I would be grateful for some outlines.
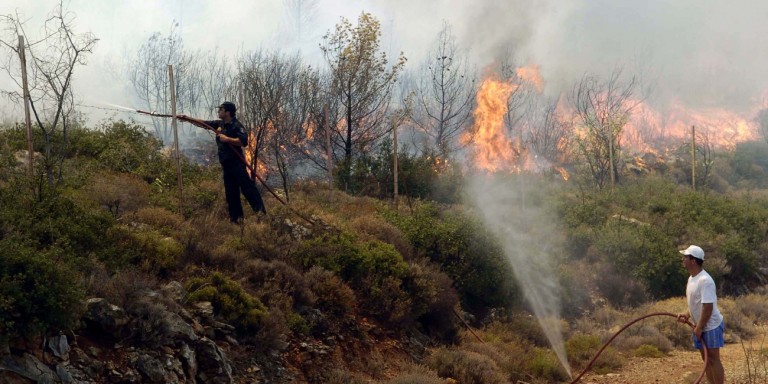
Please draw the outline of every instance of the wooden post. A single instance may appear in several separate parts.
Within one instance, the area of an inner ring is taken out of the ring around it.
[[[23,35],[18,35],[18,45],[22,76],[22,81],[24,104],[25,120],[27,137],[28,157],[28,173],[31,178],[34,172],[34,154],[31,125],[30,104],[30,98],[28,84],[26,67],[25,44]]]
[[[691,150],[692,160],[692,190],[695,191],[696,189],[696,169],[695,171],[696,163],[696,143],[695,130],[695,126],[691,126],[692,142]]]
[[[177,162],[177,180],[179,191],[179,212],[182,217],[184,217],[183,199],[183,182],[182,177],[181,156],[179,148],[179,143],[177,127],[176,106],[176,101],[175,86],[173,70],[173,65],[168,65],[170,87],[172,122],[172,127],[174,135],[174,149]]]
[[[610,179],[611,183],[611,191],[613,191],[615,186],[615,176],[614,153],[614,147],[613,130],[611,125],[609,124],[608,128],[609,138],[609,151],[610,171],[611,175]]]
[[[398,202],[398,135],[397,137],[398,125],[396,119],[393,122],[393,150],[394,154],[393,165],[394,188],[393,192],[393,196],[395,207],[397,210]]]
[[[326,135],[326,165],[328,172],[329,198],[331,202],[333,200],[332,196],[333,190],[333,160],[331,142],[331,134],[329,116],[329,107],[327,103],[323,107],[324,119],[324,123]]]

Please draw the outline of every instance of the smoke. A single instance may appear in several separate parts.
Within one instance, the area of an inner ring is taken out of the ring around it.
[[[693,0],[668,1],[662,0],[633,1],[593,0],[560,1],[554,0],[511,0],[500,2],[466,2],[458,0],[438,0],[423,4],[407,0],[376,1],[383,8],[381,13],[396,21],[393,30],[402,43],[402,49],[411,61],[419,62],[439,30],[442,19],[452,24],[461,44],[469,50],[471,59],[481,68],[511,54],[521,66],[531,63],[541,65],[542,74],[547,83],[546,93],[555,95],[568,90],[586,73],[605,76],[618,67],[641,78],[653,90],[651,101],[662,104],[669,101],[681,102],[691,107],[721,107],[743,112],[754,112],[752,107],[765,102],[768,80],[764,70],[768,65],[768,25],[764,22],[768,9],[768,2],[757,0],[734,2],[722,0],[703,3]]]
[[[471,203],[479,209],[487,226],[492,230],[501,242],[519,285],[529,305],[558,358],[570,376],[571,372],[566,355],[560,324],[560,290],[557,267],[563,256],[561,233],[556,220],[547,205],[547,192],[540,182],[529,180],[523,175],[514,179],[499,176],[479,175],[469,181],[469,193]]]

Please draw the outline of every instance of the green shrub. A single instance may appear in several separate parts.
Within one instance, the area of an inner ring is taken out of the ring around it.
[[[0,259],[0,339],[33,336],[49,330],[64,330],[75,324],[81,313],[84,293],[80,276],[77,272],[61,260],[61,253],[54,251],[42,252],[22,244],[7,240],[0,240],[0,247],[3,251],[3,255]]]
[[[397,377],[391,379],[378,382],[380,384],[446,384],[444,380],[439,377],[436,372],[430,369],[426,366],[410,362],[402,363],[398,368],[399,374]]]
[[[161,159],[160,150],[163,144],[158,140],[141,125],[132,125],[122,121],[107,122],[103,127],[102,148],[98,149],[97,159],[103,167],[112,171],[137,174],[151,182],[157,175],[157,171],[160,167],[158,163]]]
[[[405,281],[405,289],[408,293],[413,304],[411,315],[418,320],[428,335],[447,341],[454,340],[460,328],[457,320],[453,312],[459,305],[459,297],[452,285],[452,281],[433,264],[426,260],[421,260],[410,265],[410,276]]]
[[[314,266],[304,276],[306,282],[309,288],[317,298],[316,306],[323,311],[333,317],[341,319],[352,313],[355,307],[355,296],[354,291],[339,278],[331,272],[319,267]]]
[[[587,363],[591,360],[603,344],[599,337],[594,335],[576,334],[566,341],[566,353],[573,367],[585,367]],[[592,367],[595,372],[601,374],[613,371],[623,366],[625,360],[612,346],[608,346],[601,354]]]
[[[768,176],[768,144],[762,141],[753,141],[738,143],[735,148],[730,163],[733,170],[731,183],[737,183],[740,181],[745,181],[751,186],[761,188],[768,186],[766,182],[766,176]]]
[[[461,383],[466,384],[483,384],[506,383],[507,379],[498,366],[492,359],[479,353],[460,350],[451,350],[444,348],[440,348],[432,353],[427,360],[427,364],[433,369],[436,370],[439,376],[447,378],[452,378]]]
[[[260,300],[269,307],[278,307],[284,311],[291,311],[296,306],[310,306],[316,301],[316,297],[309,287],[302,274],[291,266],[281,261],[265,261],[258,258],[247,262],[240,272],[250,288]]]
[[[386,320],[395,322],[405,319],[411,311],[411,302],[402,285],[404,279],[408,277],[409,269],[408,265],[392,245],[375,240],[359,243],[346,234],[331,236],[324,236],[304,241],[301,248],[296,255],[300,263],[306,267],[318,266],[337,274],[354,288],[365,294],[367,299],[363,303],[363,309]]]
[[[259,330],[261,324],[267,313],[266,307],[257,299],[246,292],[240,284],[220,273],[216,272],[206,278],[193,278],[184,285],[189,293],[189,302],[209,301],[213,306],[214,314],[237,328],[242,335],[252,335]]]
[[[162,275],[166,275],[177,267],[184,249],[178,241],[171,237],[165,236],[156,230],[145,228],[132,228],[122,225],[116,225],[109,229],[109,236],[117,253],[105,262],[117,269],[129,265],[138,266],[145,270],[154,272]]]
[[[127,174],[100,174],[91,178],[87,188],[88,193],[88,197],[101,206],[106,208],[116,219],[123,214],[130,212],[134,212],[146,205],[149,199],[150,187],[145,181],[135,175]]]
[[[671,322],[667,319],[659,320],[658,318],[641,325],[636,324],[626,330],[615,340],[614,345],[618,348],[624,351],[632,351],[644,346],[650,346],[663,353],[669,353],[673,348],[672,342],[664,335],[661,332],[654,323],[658,324],[659,321]]]
[[[508,306],[516,300],[514,281],[510,276],[511,270],[498,241],[482,224],[478,219],[455,211],[445,210],[434,204],[425,203],[418,205],[411,216],[390,211],[382,211],[383,215],[404,233],[419,255],[425,256],[440,267],[451,279],[460,295],[463,307],[476,311],[484,311],[488,308]]]
[[[166,234],[170,234],[181,227],[183,223],[183,218],[176,212],[172,212],[167,209],[160,207],[146,207],[136,211],[135,218],[137,222],[149,225],[156,229],[163,231]]]
[[[106,257],[110,255],[110,242],[106,235],[106,231],[115,222],[107,213],[83,209],[68,198],[48,192],[36,199],[15,189],[23,187],[19,185],[9,188],[0,190],[0,238],[8,238],[33,239],[34,244],[29,244],[37,249],[43,250],[56,249],[58,253],[72,259],[84,261],[91,256]]]
[[[527,372],[536,377],[545,379],[547,382],[564,381],[568,379],[568,374],[563,367],[561,363],[556,356],[551,350],[539,348],[536,348],[526,363],[525,367]]]
[[[661,358],[665,356],[665,354],[659,350],[656,346],[645,344],[633,350],[632,354],[636,357]]]

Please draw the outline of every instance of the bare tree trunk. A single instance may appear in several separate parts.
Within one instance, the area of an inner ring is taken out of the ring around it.
[[[19,44],[19,54],[21,66],[21,70],[24,102],[25,122],[27,136],[28,158],[29,163],[28,166],[28,174],[30,178],[34,176],[34,151],[33,147],[31,123],[30,110],[30,96],[27,75],[27,69],[24,38],[22,34],[18,36]]]
[[[168,67],[171,103],[171,113],[173,117],[171,123],[174,136],[174,151],[177,164],[177,182],[179,190],[179,212],[182,217],[184,217],[184,208],[183,203],[184,199],[182,174],[181,155],[179,148],[179,144],[176,113],[176,97],[173,65],[169,63]]]

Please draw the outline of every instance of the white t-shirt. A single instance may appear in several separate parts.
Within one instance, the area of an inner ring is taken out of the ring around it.
[[[689,309],[692,316],[694,325],[698,324],[698,321],[701,315],[703,304],[708,303],[713,303],[713,308],[712,314],[704,328],[703,331],[708,331],[716,328],[722,323],[723,318],[717,306],[716,287],[713,279],[706,271],[702,270],[695,276],[690,276],[687,284],[686,295]]]

